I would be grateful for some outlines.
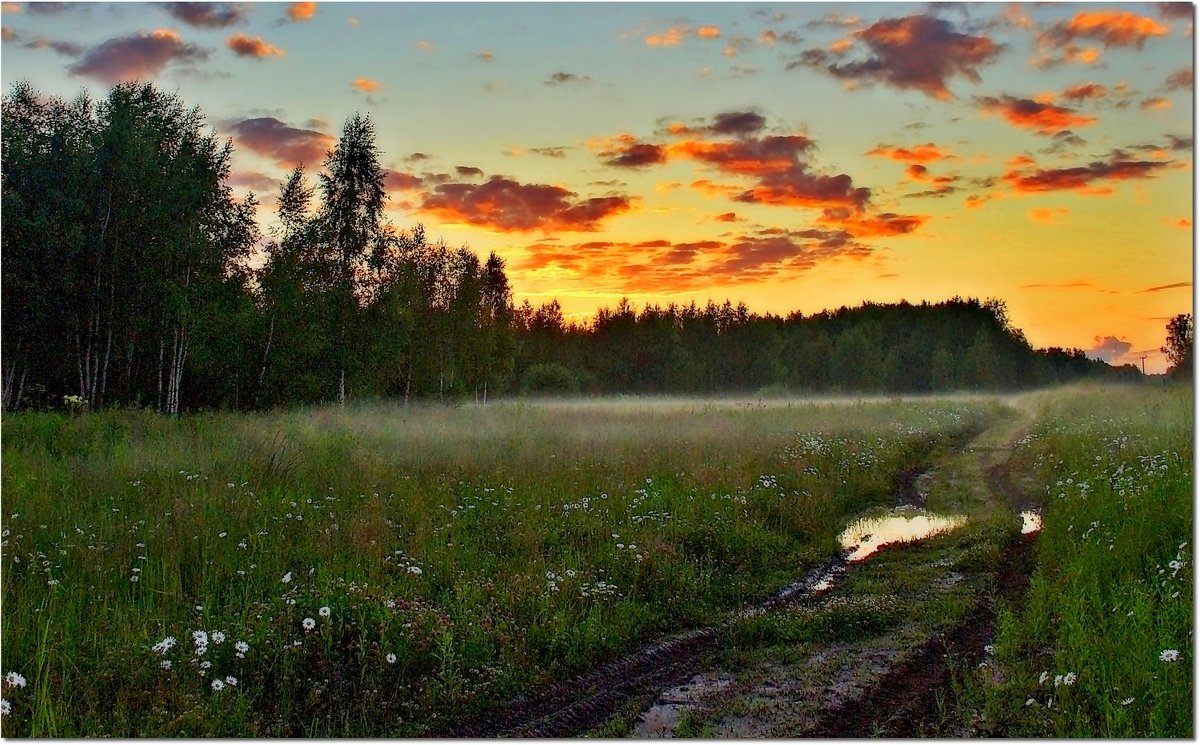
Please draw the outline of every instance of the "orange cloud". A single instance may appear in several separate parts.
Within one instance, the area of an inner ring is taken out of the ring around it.
[[[953,97],[946,84],[953,76],[961,76],[974,83],[980,83],[979,68],[993,61],[1000,53],[1002,47],[986,36],[974,36],[956,31],[949,21],[932,15],[917,14],[901,18],[884,19],[853,34],[870,48],[871,56],[863,60],[840,64],[828,64],[828,55],[822,49],[809,49],[788,65],[788,70],[799,65],[819,69],[855,85],[871,82],[879,82],[901,90],[917,90],[940,101]]]
[[[1044,33],[1050,40],[1060,43],[1067,40],[1083,37],[1102,42],[1107,47],[1135,47],[1140,49],[1148,38],[1167,35],[1171,29],[1147,17],[1138,16],[1128,11],[1105,11],[1079,12],[1068,21],[1057,23]]]
[[[283,50],[265,41],[260,37],[250,37],[243,33],[239,33],[227,39],[227,45],[237,56],[261,59],[269,56],[280,57],[286,56]]]
[[[632,135],[623,134],[609,140],[593,143],[606,165],[624,168],[636,168],[665,163],[667,159],[667,153],[664,147],[656,144],[639,142]]]
[[[745,175],[758,175],[785,172],[797,165],[797,155],[811,148],[813,141],[801,135],[771,136],[761,139],[743,139],[731,141],[715,142],[696,140],[687,140],[666,146],[669,156],[690,158],[714,165],[722,172]]]
[[[310,20],[314,17],[317,7],[317,2],[293,2],[288,5],[286,12],[287,16],[293,21],[298,22],[305,22]]]
[[[1003,179],[1018,194],[1041,193],[1060,190],[1073,190],[1084,195],[1104,195],[1112,193],[1111,187],[1094,185],[1100,182],[1117,182],[1128,180],[1152,178],[1165,168],[1177,167],[1173,161],[1137,161],[1114,158],[1107,162],[1099,161],[1083,166],[1059,169],[1037,169],[1029,171],[1012,170],[1004,175]]]
[[[1028,216],[1034,221],[1045,224],[1052,224],[1056,222],[1058,218],[1063,217],[1069,213],[1068,208],[1038,208],[1032,209],[1028,212]]]
[[[910,148],[882,144],[865,154],[872,156],[889,158],[902,163],[930,163],[950,157],[941,148],[933,143],[926,143]]]
[[[721,37],[721,31],[716,25],[706,25],[699,27],[696,31],[696,35],[700,38],[709,39]]]
[[[147,33],[141,32],[108,40],[88,51],[80,61],[69,68],[71,74],[86,76],[111,85],[124,81],[156,77],[172,61],[192,62],[208,59],[208,51],[184,42],[178,32],[170,29],[158,29]]]
[[[1010,123],[1016,126],[1035,130],[1041,134],[1049,135],[1074,127],[1090,126],[1096,122],[1096,118],[1080,114],[1071,109],[1028,99],[1020,99],[1009,96],[1001,97],[980,97],[975,99],[984,113],[998,112]]]
[[[1161,97],[1151,97],[1140,102],[1139,107],[1144,110],[1161,110],[1169,108],[1172,106],[1172,102],[1168,99]]]
[[[251,151],[273,159],[281,168],[290,168],[299,163],[312,165],[321,162],[328,151],[332,150],[336,142],[334,137],[321,132],[290,127],[275,118],[264,117],[242,120],[230,127],[237,142]]]
[[[688,31],[687,27],[677,27],[670,27],[667,31],[661,34],[650,35],[645,38],[645,43],[650,46],[678,46],[685,37]]]
[[[378,90],[382,87],[381,84],[376,81],[369,79],[360,77],[355,79],[352,83],[352,87],[361,91],[370,93]]]
[[[1102,98],[1108,94],[1108,89],[1103,85],[1092,82],[1088,82],[1065,89],[1062,94],[1063,98],[1074,101],[1090,99]]]
[[[598,230],[602,220],[628,212],[633,208],[632,200],[626,196],[597,197],[578,201],[574,199],[577,195],[561,187],[542,184],[524,184],[499,176],[494,176],[483,184],[463,183],[442,183],[422,199],[422,211],[446,221],[468,224],[504,232],[556,231],[587,232]]]

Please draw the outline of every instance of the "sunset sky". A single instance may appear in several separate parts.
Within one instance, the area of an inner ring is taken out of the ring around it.
[[[1193,307],[1193,7],[1189,4],[853,4],[667,3],[660,4],[136,3],[3,3],[1,75],[6,89],[21,79],[43,92],[69,98],[127,79],[149,80],[202,109],[213,127],[235,144],[233,184],[259,195],[267,228],[281,180],[298,161],[314,174],[350,114],[371,114],[388,174],[389,217],[401,229],[423,222],[430,237],[505,257],[516,298],[538,304],[557,297],[568,316],[584,317],[626,295],[636,304],[734,299],[758,311],[810,313],[863,302],[942,300],[958,295],[1002,298],[1034,346],[1080,347],[1099,357],[1162,372],[1166,320]]]

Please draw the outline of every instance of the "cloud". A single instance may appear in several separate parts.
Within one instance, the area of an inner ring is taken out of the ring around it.
[[[299,163],[312,164],[321,162],[328,151],[332,150],[336,142],[334,137],[321,132],[290,127],[276,118],[262,117],[242,120],[232,125],[231,129],[238,143],[256,153],[272,159],[282,168],[291,168]]]
[[[582,76],[560,71],[552,74],[549,79],[544,82],[545,85],[551,86],[572,83],[586,83],[591,81],[590,77],[586,75]]]
[[[881,144],[865,154],[872,156],[889,158],[902,163],[917,163],[922,164],[934,162],[951,157],[939,147],[931,142],[915,146],[911,148]]]
[[[757,133],[765,127],[765,118],[753,110],[743,112],[726,112],[717,114],[708,129],[712,133],[720,135],[748,135]]]
[[[1106,47],[1130,47],[1141,49],[1147,39],[1168,34],[1171,29],[1149,18],[1126,11],[1102,10],[1077,12],[1070,20],[1057,22],[1040,35],[1039,44],[1046,46],[1064,46],[1075,39],[1084,38],[1100,42]]]
[[[802,135],[780,135],[756,139],[746,138],[730,141],[715,142],[700,140],[687,140],[667,145],[668,153],[673,157],[684,157],[715,165],[722,173],[763,176],[767,174],[788,172],[798,165],[797,156],[813,147],[813,141]]]
[[[1015,126],[1032,129],[1043,135],[1052,135],[1059,131],[1073,127],[1089,126],[1097,122],[1096,118],[1080,114],[1074,110],[1049,103],[1017,98],[1008,95],[1000,97],[976,97],[976,102],[984,113],[998,113],[1006,120]]]
[[[1077,101],[1102,98],[1108,94],[1108,88],[1104,85],[1092,82],[1089,82],[1066,88],[1062,94],[1063,98],[1073,101]]]
[[[1139,294],[1144,293],[1148,293],[1159,292],[1164,290],[1180,288],[1192,287],[1193,283],[1191,282],[1179,282],[1170,284],[1148,288],[1138,291]]]
[[[4,41],[10,41],[16,39],[16,34],[12,30],[7,27],[0,27],[0,38]]]
[[[232,171],[226,180],[230,186],[241,187],[246,187],[260,191],[267,191],[276,189],[283,183],[280,179],[269,176],[260,172],[250,171]]]
[[[1059,283],[1037,283],[1020,285],[1022,289],[1062,289],[1089,288],[1093,287],[1093,283],[1088,280],[1074,280],[1074,281]]]
[[[460,176],[467,177],[483,177],[485,174],[483,170],[477,167],[465,166],[456,166],[455,172]]]
[[[237,56],[261,59],[269,56],[280,57],[285,56],[285,51],[265,41],[260,37],[250,37],[245,34],[239,33],[227,39],[227,45]]]
[[[1040,193],[1062,190],[1073,190],[1083,194],[1100,195],[1111,193],[1111,188],[1094,186],[1098,182],[1117,182],[1128,180],[1152,178],[1165,169],[1177,166],[1173,161],[1137,161],[1120,158],[1113,158],[1108,161],[1096,161],[1084,166],[1056,169],[1011,170],[1003,176],[1003,180],[1011,186],[1015,192],[1021,194]]]
[[[423,186],[423,180],[418,176],[409,173],[397,171],[389,169],[384,169],[384,186],[386,190],[393,191],[413,191],[419,189]]]
[[[709,40],[720,38],[721,34],[720,29],[713,25],[704,25],[696,28],[686,24],[677,24],[660,33],[651,34],[644,37],[644,43],[649,46],[662,47],[671,47],[678,46],[687,38],[691,37]]]
[[[974,83],[980,83],[979,68],[993,61],[1004,47],[985,36],[974,36],[956,31],[950,22],[933,16],[919,14],[900,18],[883,19],[864,29],[855,32],[853,36],[869,48],[870,54],[866,59],[840,64],[826,64],[830,56],[822,50],[810,49],[788,65],[789,69],[800,65],[823,70],[834,76],[854,84],[880,83],[902,90],[916,90],[938,100],[946,100],[953,97],[947,86],[949,78],[960,76]]]
[[[1162,97],[1152,97],[1143,100],[1139,103],[1139,107],[1144,110],[1161,110],[1170,108],[1172,104],[1170,100]]]
[[[195,27],[212,29],[223,28],[236,24],[244,19],[244,11],[238,6],[227,3],[197,2],[169,2],[163,4],[168,13],[177,20]]]
[[[1194,18],[1194,5],[1190,2],[1157,2],[1155,5],[1158,12],[1159,16],[1165,19],[1180,20],[1190,20]]]
[[[1190,91],[1194,90],[1194,75],[1192,67],[1185,67],[1172,72],[1167,78],[1165,82],[1165,89],[1169,91],[1182,90],[1186,90]],[[1191,4],[1188,4],[1189,9]]]
[[[628,196],[608,196],[577,200],[577,195],[561,187],[542,184],[523,184],[501,176],[494,176],[482,184],[458,183],[441,184],[423,197],[422,210],[445,221],[470,224],[503,232],[555,231],[588,232],[598,230],[600,221],[631,211],[633,204]]]
[[[432,42],[424,39],[420,39],[414,43],[413,48],[422,52],[432,52],[437,46]]]
[[[485,62],[492,62],[494,59],[494,53],[488,50],[479,50],[476,55],[476,59]]]
[[[289,4],[286,10],[286,14],[289,19],[294,22],[307,22],[313,18],[317,9],[317,2],[294,2]]]
[[[382,87],[381,84],[374,80],[361,77],[355,79],[351,84],[352,88],[367,93],[378,91]]]
[[[1095,346],[1087,351],[1087,356],[1112,364],[1120,358],[1128,354],[1132,349],[1132,344],[1126,341],[1120,340],[1113,336],[1098,337],[1094,337]]]
[[[20,2],[2,2],[0,5],[0,12],[7,14],[21,14],[23,11],[23,7]]]
[[[719,222],[736,222],[740,219],[737,214],[733,212],[727,212],[715,216],[713,219]]]
[[[31,40],[22,44],[23,47],[36,50],[45,49],[49,49],[63,56],[72,57],[78,57],[84,53],[84,48],[76,43],[52,40],[39,36]],[[5,35],[6,41],[12,37]]]
[[[681,291],[799,276],[821,264],[844,259],[861,260],[871,255],[872,250],[843,231],[817,228],[797,231],[771,228],[736,236],[726,241],[710,240],[679,242],[662,239],[630,243],[599,241],[574,244],[538,243],[527,247],[527,257],[514,263],[521,271],[533,274],[548,272],[560,277],[565,273],[587,281],[591,287],[604,286],[633,291]]]
[[[1037,222],[1047,224],[1055,224],[1059,218],[1065,217],[1069,213],[1069,209],[1060,207],[1054,208],[1039,208],[1031,209],[1028,213],[1029,218]]]
[[[154,78],[171,62],[191,63],[206,60],[210,54],[207,50],[184,42],[178,32],[168,29],[159,29],[148,33],[141,32],[108,40],[87,51],[82,60],[68,69],[73,75],[89,77],[110,85],[129,80]]]
[[[531,152],[548,157],[559,159],[567,158],[566,147],[560,146],[555,146],[553,147],[547,147],[531,148],[530,151]]]
[[[638,168],[665,163],[667,159],[667,151],[665,147],[656,144],[641,142],[629,134],[624,134],[598,144],[598,153],[606,165],[622,168]]]

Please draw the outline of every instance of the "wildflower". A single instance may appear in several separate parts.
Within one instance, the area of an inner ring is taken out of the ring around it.
[[[212,665],[211,661],[205,660],[200,663],[200,668],[203,670],[211,669]]]
[[[1063,683],[1064,675],[1055,675],[1054,682],[1054,687],[1059,687]]]
[[[1178,649],[1165,649],[1160,654],[1160,660],[1164,662],[1174,662],[1179,659],[1180,653]]]
[[[421,568],[416,566],[409,566],[407,570],[410,574],[420,575],[423,573]]]
[[[164,670],[168,670],[168,671],[172,669],[172,664],[171,660],[165,659],[160,661],[160,667]]]
[[[1121,703],[1122,706],[1127,706],[1131,704],[1134,700],[1134,697],[1129,697],[1122,700]]]
[[[212,690],[217,691],[221,691],[225,687],[225,683],[221,680],[217,679],[213,679],[211,683]]]
[[[154,645],[153,644],[152,651],[160,654],[164,654],[176,645],[176,639],[172,636],[168,636]]]
[[[208,634],[202,630],[197,631],[193,631],[192,636],[194,645],[199,649],[206,648],[209,642]]]
[[[223,632],[217,631],[213,631],[211,635],[211,639],[213,644],[219,644],[223,642],[226,638]]]
[[[7,716],[11,714],[11,704],[7,700],[0,698],[0,715]]]
[[[331,608],[328,606],[321,606],[318,611],[319,616],[324,617],[331,617]]]
[[[1046,671],[1042,671],[1038,679],[1038,684],[1040,685],[1044,684],[1048,677],[1049,673]]]
[[[994,645],[988,645],[983,646],[985,653],[990,655],[995,653],[995,649]]]
[[[389,652],[386,656],[386,660],[389,664],[393,664],[397,661],[397,656],[393,653]]]
[[[237,678],[233,676],[226,676],[225,681],[228,685],[232,686],[236,686],[238,682]]]
[[[11,671],[5,675],[5,681],[11,686],[19,688],[24,688],[27,682],[24,676],[14,671]]]
[[[311,630],[315,628],[316,624],[315,620],[310,617],[307,617],[302,620],[302,627],[306,630]]]
[[[1076,682],[1077,678],[1077,674],[1073,672],[1069,672],[1063,676],[1063,683],[1068,686],[1072,686]]]
[[[249,649],[249,644],[244,641],[239,640],[234,644],[234,648],[236,652],[240,655],[246,653]]]
[[[1034,699],[1032,698],[1028,698],[1024,704],[1024,706],[1030,706],[1035,704],[1036,703]]]
[[[292,572],[289,571],[282,577],[281,582],[287,584],[291,582],[293,577]]]

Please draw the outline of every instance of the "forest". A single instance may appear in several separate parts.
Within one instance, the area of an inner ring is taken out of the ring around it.
[[[636,307],[625,299],[583,323],[567,322],[557,302],[515,305],[503,258],[431,240],[421,225],[399,229],[385,215],[384,170],[370,117],[352,115],[317,173],[297,165],[278,192],[277,221],[265,232],[256,224],[257,198],[237,198],[228,183],[233,145],[217,136],[200,110],[146,83],[118,84],[100,101],[83,94],[69,101],[43,95],[27,83],[17,83],[2,101],[3,409],[143,407],[167,413],[214,408],[245,410],[370,398],[459,402],[519,394],[692,394],[1012,390],[1088,378],[1139,379],[1136,366],[1113,367],[1076,349],[1035,349],[1010,321],[1004,301],[955,298],[940,302],[877,304],[783,317],[753,312],[745,304],[719,303]]]

